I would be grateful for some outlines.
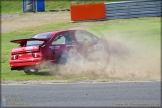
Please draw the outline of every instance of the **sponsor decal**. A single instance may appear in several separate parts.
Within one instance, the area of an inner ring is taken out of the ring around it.
[[[60,46],[49,46],[50,49],[60,49]]]
[[[97,51],[104,51],[104,45],[102,44],[95,44],[94,46],[94,50]]]

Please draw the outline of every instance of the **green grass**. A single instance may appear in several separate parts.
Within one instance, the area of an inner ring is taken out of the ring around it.
[[[160,25],[161,21],[160,17],[148,17],[146,18],[123,19],[105,21],[87,22],[74,23],[70,23],[69,21],[64,20],[59,22],[55,22],[41,26],[27,28],[23,28],[19,30],[13,31],[15,32],[2,33],[1,36],[1,76],[2,80],[58,80],[62,79],[73,80],[91,80],[95,79],[94,77],[90,76],[61,76],[57,75],[55,76],[41,73],[37,75],[27,75],[22,71],[12,71],[11,72],[10,67],[8,62],[10,58],[10,53],[11,49],[18,46],[17,44],[10,43],[10,40],[15,39],[32,37],[34,35],[38,33],[43,32],[61,29],[66,29],[74,27],[83,27],[83,28],[96,34],[101,37],[111,38],[115,36],[119,36],[119,37],[124,39],[128,42],[134,40],[132,41],[138,45],[139,45],[156,48],[160,48],[160,39],[161,31]]]
[[[59,10],[70,9],[70,5],[75,4],[87,4],[91,3],[106,2],[110,2],[119,1],[123,1],[121,0],[45,0],[45,9],[46,11],[53,10]],[[2,14],[7,13],[21,13],[22,11],[22,0],[2,0],[0,1],[1,3],[1,12]]]
[[[29,38],[38,33],[43,32],[55,30],[72,28],[76,27],[80,27],[94,33],[100,37],[108,38],[113,39],[111,38],[118,37],[123,39],[128,43],[133,42],[133,43],[143,47],[146,47],[154,49],[160,49],[161,35],[161,21],[160,17],[148,17],[146,18],[122,19],[114,20],[103,21],[89,22],[71,23],[70,20],[62,20],[54,21],[49,24],[46,24],[42,26],[24,28],[11,32],[5,33],[1,33],[1,61],[0,59],[1,67],[1,80],[92,80],[96,79],[96,77],[90,76],[66,76],[52,75],[48,74],[48,71],[45,72],[43,71],[36,75],[27,75],[22,71],[12,71],[11,72],[10,67],[8,62],[10,58],[10,53],[11,49],[16,47],[19,45],[11,43],[10,44],[10,40],[14,39],[25,38]],[[45,0],[45,9],[46,11],[53,10],[58,10],[69,9],[71,4],[87,4],[91,3],[119,1],[125,1],[123,0]],[[22,0],[1,0],[1,14],[12,13],[23,13],[20,15],[26,14],[22,12]],[[102,79],[102,81],[107,81],[107,79]]]

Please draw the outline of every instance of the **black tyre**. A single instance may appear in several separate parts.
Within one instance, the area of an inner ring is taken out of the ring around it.
[[[37,68],[34,66],[29,66],[31,67],[26,67],[24,68],[24,72],[29,75],[34,74],[36,74],[38,72],[38,68]]]
[[[67,54],[60,54],[57,59],[56,61],[56,65],[57,64],[65,65],[67,62]]]

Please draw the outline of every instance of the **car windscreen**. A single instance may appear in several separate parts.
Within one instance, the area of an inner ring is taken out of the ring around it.
[[[34,38],[52,38],[50,37],[54,34],[52,33],[45,33],[41,34],[38,34],[33,37]]]
[[[44,42],[45,41],[35,40],[29,40],[31,41],[27,41],[26,46],[39,46],[43,44]]]

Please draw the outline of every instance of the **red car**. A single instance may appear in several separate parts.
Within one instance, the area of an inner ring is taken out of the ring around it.
[[[39,66],[40,65],[45,61],[49,61],[55,64],[65,64],[67,63],[69,58],[74,58],[76,59],[80,57],[84,58],[84,60],[97,60],[97,57],[101,57],[101,55],[97,56],[96,56],[99,52],[103,52],[107,55],[103,58],[108,57],[105,59],[109,60],[110,54],[110,48],[108,44],[108,41],[101,38],[99,38],[93,34],[85,30],[57,30],[59,31],[55,31],[38,34],[33,37],[28,39],[23,39],[13,40],[9,41],[11,42],[19,44],[19,47],[17,48],[12,49],[11,54],[11,58],[9,62],[12,71],[13,70],[23,70],[27,74],[35,74],[38,72]]]

